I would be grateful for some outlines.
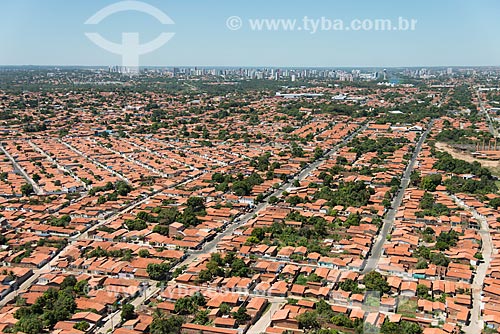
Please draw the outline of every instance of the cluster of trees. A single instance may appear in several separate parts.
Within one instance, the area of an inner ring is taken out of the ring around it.
[[[479,180],[469,179],[464,179],[457,176],[453,176],[445,181],[444,183],[448,191],[454,193],[461,192],[477,194],[496,193],[498,189],[492,176],[490,171],[486,168],[482,167],[480,163],[476,161],[471,163],[458,159],[453,158],[449,153],[433,151],[433,153],[438,159],[433,167],[446,172],[456,174],[471,174],[479,178]]]
[[[425,246],[420,246],[414,254],[419,260],[416,266],[417,269],[426,269],[429,262],[438,266],[447,267],[450,261],[446,255],[441,252],[431,252],[431,249]]]
[[[455,230],[451,230],[448,232],[441,232],[437,238],[436,239],[435,249],[442,251],[447,250],[451,247],[452,247],[456,246],[459,239],[459,234]]]
[[[124,225],[130,230],[142,230],[148,227],[148,223],[158,224],[153,229],[154,232],[164,235],[168,235],[168,225],[176,221],[182,223],[185,227],[198,225],[201,221],[196,217],[199,215],[206,215],[205,206],[203,198],[199,197],[190,197],[186,203],[186,207],[181,214],[176,207],[161,208],[161,207],[154,208],[151,213],[140,211],[137,215],[135,219],[125,221]]]
[[[339,283],[339,287],[344,291],[348,292],[352,292],[355,294],[361,293],[365,290],[359,288],[359,284],[355,281],[349,278]]]
[[[234,193],[235,195],[240,196],[249,196],[254,186],[257,185],[262,184],[264,181],[260,175],[256,173],[252,173],[252,174],[245,178],[238,177],[238,179],[237,180],[233,182],[231,189]]]
[[[434,197],[431,193],[425,192],[423,197],[418,207],[423,210],[416,213],[417,217],[421,218],[425,216],[433,216],[437,217],[443,215],[448,215],[450,212],[449,208],[445,205],[441,203],[436,203]]]
[[[133,231],[140,231],[147,228],[147,222],[144,221],[144,220],[137,218],[135,219],[129,219],[124,222],[124,225],[128,230]]]
[[[176,315],[167,315],[160,311],[156,311],[153,315],[153,319],[150,325],[149,329],[151,334],[180,334],[181,330],[181,327],[184,322],[184,317]]]
[[[494,208],[497,209],[500,207],[500,197],[496,197],[498,198],[495,198],[489,201],[489,205]]]
[[[324,255],[328,254],[328,249],[316,241],[321,240],[330,235],[331,225],[322,217],[315,216],[307,217],[300,215],[300,213],[293,211],[286,217],[286,221],[298,221],[304,224],[300,227],[296,227],[288,225],[284,222],[280,223],[274,223],[269,227],[261,228],[257,228],[252,231],[252,235],[247,240],[247,244],[255,244],[264,242],[269,245],[282,246],[306,246],[310,252],[317,252]]]
[[[389,123],[398,124],[396,123],[405,124],[414,124],[419,122],[426,118],[434,118],[440,115],[445,115],[447,111],[442,107],[438,107],[431,105],[428,101],[425,103],[420,103],[414,100],[407,103],[398,103],[398,109],[403,112],[400,114],[388,113],[388,111],[392,110],[392,107],[378,108],[377,110],[380,116],[377,120],[377,124],[384,124]],[[385,113],[381,116],[380,113]]]
[[[183,315],[192,315],[197,313],[200,308],[206,306],[206,301],[204,296],[199,292],[195,292],[192,296],[188,296],[180,298],[175,302],[174,311],[176,314]]]
[[[77,294],[84,295],[87,281],[77,282],[74,276],[69,276],[64,279],[59,290],[51,288],[44,292],[41,296],[36,299],[35,303],[30,306],[23,306],[16,310],[14,316],[18,321],[15,326],[15,330],[29,334],[38,334],[43,332],[47,328],[51,328],[59,321],[68,320],[75,311],[76,307],[75,298]]]
[[[136,317],[135,308],[132,304],[127,303],[122,306],[121,316],[121,320],[124,321],[130,320],[135,318]]]
[[[473,129],[457,129],[453,128],[451,129],[445,129],[438,134],[435,138],[437,141],[449,143],[466,144],[475,144],[477,140],[490,140],[492,136],[489,133],[481,131],[482,132],[478,132]]]
[[[300,107],[301,106],[288,104],[288,105],[281,109],[280,112],[283,114],[287,115],[287,116],[295,118],[295,120],[300,121],[303,119],[304,115],[305,114],[299,111]]]
[[[132,190],[131,186],[125,182],[120,180],[121,181],[117,181],[114,185],[112,182],[107,182],[104,186],[100,187],[94,187],[89,191],[89,195],[93,196],[98,193],[100,192],[104,192],[114,190],[115,194],[121,196],[125,196],[129,194]]]
[[[298,321],[300,328],[305,330],[319,333],[323,329],[328,328],[328,324],[333,324],[333,325],[350,329],[354,329],[361,334],[364,323],[360,319],[352,320],[343,314],[335,313],[327,302],[323,300],[321,300],[315,303],[315,310],[303,313],[297,316],[296,320]]]
[[[334,114],[337,115],[345,115],[357,117],[362,117],[367,116],[367,108],[358,106],[360,105],[355,104],[333,103],[327,104],[321,104],[314,109],[318,109],[320,113]]]
[[[370,138],[359,138],[357,137],[352,140],[350,145],[352,146],[350,152],[354,152],[357,154],[358,158],[362,155],[369,152],[377,152],[380,157],[384,157],[384,153],[391,153],[402,147],[402,144],[410,142],[406,138],[402,137],[394,138],[384,137],[380,137],[375,140]]]
[[[343,157],[338,157],[337,160],[337,164],[333,167],[327,171],[322,171],[318,176],[319,179],[323,180],[323,183],[324,187],[331,188],[335,186],[334,180],[333,176],[339,174],[343,171],[345,170],[345,165],[347,164],[347,160]]]
[[[386,280],[384,276],[378,272],[374,271],[371,271],[364,276],[363,282],[366,288],[366,290],[371,291],[377,291],[381,293],[382,294],[387,293],[390,291],[390,287]]]
[[[313,195],[315,199],[324,199],[328,201],[328,205],[331,206],[342,205],[346,207],[352,206],[357,207],[366,206],[369,202],[370,197],[374,192],[374,190],[361,181],[355,182],[339,182],[338,189],[334,190],[328,187],[323,187]]]
[[[101,195],[98,197],[97,204],[103,204],[107,202],[108,201],[116,201],[118,198],[118,194],[117,192],[113,192],[105,195]]]
[[[34,193],[34,189],[32,185],[33,184],[28,183],[24,183],[21,187],[21,192],[23,196],[28,196]]]
[[[168,263],[149,263],[146,270],[150,278],[154,280],[158,280],[158,281],[167,279],[167,277],[172,266]]]
[[[271,153],[267,152],[259,157],[253,158],[250,162],[250,166],[257,168],[261,172],[266,172],[265,176],[268,181],[274,178],[274,170],[281,167],[281,165],[279,162],[275,161],[271,163],[270,161]],[[223,184],[226,183],[226,189],[228,184],[232,181],[231,177],[226,176],[225,182],[220,181],[219,183]],[[213,175],[218,177],[216,179],[222,180],[220,172]],[[214,178],[211,179],[214,180]]]
[[[253,167],[257,168],[260,172],[264,172],[269,170],[270,168],[273,169],[269,159],[271,157],[271,153],[270,152],[266,152],[266,153],[257,157],[252,159],[250,162],[250,166]],[[221,177],[218,175],[217,178]],[[275,162],[277,163],[279,167],[279,163]],[[221,174],[219,173],[215,173],[217,174]],[[211,178],[214,179],[214,178],[215,177]]]
[[[121,258],[125,261],[129,261],[132,257],[132,250],[130,249],[119,249],[109,250],[107,251],[99,246],[93,249],[91,248],[87,248],[84,254],[85,258],[91,258],[95,257],[97,258],[104,257]]]
[[[25,125],[23,128],[23,131],[28,133],[35,132],[47,131],[47,126],[45,122],[41,122],[39,123],[33,124],[33,123]]]
[[[465,85],[458,86],[454,88],[451,98],[448,103],[447,108],[450,109],[458,109],[459,107],[468,109],[473,112],[477,112],[477,107],[473,104],[472,99],[472,94],[470,90],[469,86]]]
[[[310,282],[314,282],[318,283],[322,281],[322,278],[316,274],[314,273],[307,276],[301,274],[297,277],[294,283],[300,285],[308,286],[307,285],[307,283]]]
[[[290,146],[290,152],[293,158],[294,157],[303,157],[304,155],[304,151],[302,147],[298,145],[295,141],[293,141]]]
[[[206,282],[210,281],[215,277],[247,277],[251,274],[251,270],[244,260],[238,258],[234,252],[228,252],[223,259],[219,253],[212,253],[211,257],[206,266],[205,270],[200,271],[198,278],[199,282]]]
[[[432,174],[426,176],[422,178],[421,179],[420,187],[425,190],[428,191],[433,192],[436,190],[437,186],[441,185],[442,179],[442,175],[440,174]]]
[[[404,320],[398,323],[394,323],[387,320],[386,320],[381,327],[380,332],[380,333],[385,334],[399,334],[403,333],[408,334],[422,334],[423,332],[422,328],[416,323],[407,321]]]
[[[487,169],[481,166],[479,162],[475,161],[471,163],[463,160],[453,158],[449,153],[432,150],[433,155],[438,159],[433,166],[433,168],[444,171],[449,173],[458,174],[472,174],[479,177],[485,176],[491,179],[491,172]]]
[[[60,217],[53,217],[49,220],[49,224],[52,226],[63,227],[69,226],[68,225],[71,221],[71,217],[68,215],[63,215]]]
[[[203,325],[209,323],[208,312],[209,311],[200,309],[206,305],[205,297],[199,292],[197,292],[190,296],[182,297],[176,301],[174,308],[174,312],[179,315],[185,316],[188,315],[194,315],[194,322],[198,324]],[[236,312],[231,313],[231,315],[237,322],[239,324],[245,323],[246,321],[250,320],[250,316],[249,316],[245,307],[241,306]],[[221,303],[220,308],[221,312],[226,315],[230,314],[231,307],[225,303]]]
[[[445,181],[445,185],[448,191],[452,193],[459,193],[482,194],[495,193],[499,190],[493,179],[485,176],[481,176],[480,180],[468,179],[466,180],[460,177],[454,176],[449,179]]]
[[[229,190],[233,191],[237,196],[245,196],[250,195],[252,190],[255,185],[262,184],[264,181],[260,175],[256,173],[252,173],[252,174],[245,178],[243,174],[239,173],[235,178],[228,174],[224,175],[221,173],[214,173],[212,177],[212,181],[215,185],[216,190],[225,192]],[[268,157],[265,155],[258,158],[258,161],[254,161],[254,164],[260,164],[258,168],[266,168],[270,167],[266,165],[265,157]],[[260,161],[261,159],[265,159],[264,160]]]

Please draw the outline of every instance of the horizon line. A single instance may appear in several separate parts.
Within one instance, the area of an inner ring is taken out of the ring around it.
[[[320,65],[316,66],[311,66],[271,65],[144,65],[139,67],[140,69],[155,68],[191,68],[195,67],[202,68],[278,68],[301,69],[331,69],[360,68],[371,69],[373,68],[380,69],[420,68],[424,67],[431,68],[500,68],[500,65],[406,65],[384,66],[378,65],[374,66],[366,65],[350,65],[328,66],[324,66]],[[72,67],[85,68],[98,68],[123,67],[123,65],[113,64],[115,65],[99,65],[57,64],[0,64],[0,68],[9,67],[64,67],[68,68]]]

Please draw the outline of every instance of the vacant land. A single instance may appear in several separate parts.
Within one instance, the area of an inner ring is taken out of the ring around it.
[[[463,160],[471,163],[475,161],[479,162],[483,167],[487,168],[495,175],[500,177],[500,161],[495,161],[475,158],[469,153],[458,150],[445,143],[438,142],[434,145],[438,150],[446,152],[450,154],[454,158]]]

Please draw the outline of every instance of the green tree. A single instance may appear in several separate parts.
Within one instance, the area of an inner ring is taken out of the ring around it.
[[[269,199],[269,203],[271,204],[275,204],[278,203],[279,199],[279,198],[273,195],[273,197],[272,195]]]
[[[90,324],[87,322],[85,321],[81,321],[77,323],[72,327],[75,329],[85,332],[90,328]]]
[[[125,221],[125,225],[129,230],[134,231],[139,231],[143,230],[147,228],[147,223],[144,221],[140,219],[136,218],[137,219],[130,219]]]
[[[422,178],[421,183],[421,188],[422,188],[427,191],[431,191],[431,192],[435,191],[437,187],[441,184],[442,180],[442,178],[441,174],[430,174],[432,175],[425,176]]]
[[[205,206],[203,198],[199,197],[189,197],[186,204],[188,206],[187,207],[191,208],[194,213],[198,213],[203,211],[204,209],[205,211]]]
[[[121,315],[121,320],[124,321],[126,321],[135,318],[135,307],[131,304],[124,304],[122,308]]]
[[[41,179],[41,176],[40,178],[39,174],[36,173],[32,175],[32,178],[34,182],[38,183]]]
[[[38,334],[43,332],[43,326],[44,328],[42,321],[35,315],[28,315],[30,316],[23,317],[16,323],[15,328],[18,331],[28,334]]]
[[[158,264],[154,263],[149,263],[146,270],[150,278],[154,280],[163,280],[167,278],[167,275],[170,269],[170,265],[166,263],[162,263]]]
[[[129,185],[124,181],[117,181],[115,185],[115,189],[119,196],[125,196],[129,194],[132,190],[131,186]]]
[[[182,315],[186,315],[193,314],[197,311],[197,307],[193,302],[193,300],[189,297],[182,297],[175,302],[174,311],[176,313]]]
[[[231,306],[228,304],[224,302],[220,304],[219,308],[220,312],[224,315],[228,315],[229,314],[231,310]]]
[[[314,160],[317,160],[323,157],[324,153],[322,149],[320,147],[316,147],[314,151]]]
[[[146,258],[148,258],[150,255],[149,251],[146,249],[140,249],[138,253],[139,257]]]
[[[339,286],[343,291],[356,293],[359,292],[358,283],[349,278],[339,284]]]
[[[250,320],[251,318],[249,314],[247,312],[246,307],[242,306],[237,310],[237,312],[232,312],[232,317],[236,320],[239,325],[243,324]]]
[[[434,265],[440,266],[447,267],[450,261],[446,256],[446,255],[440,252],[438,253],[430,253],[430,259],[431,263],[436,264]]]
[[[150,334],[180,334],[181,328],[184,321],[184,317],[174,315],[172,316],[167,316],[160,312],[154,312],[153,319],[150,326]]]
[[[198,275],[198,281],[202,283],[211,281],[213,277],[213,276],[209,270],[201,270]]]
[[[195,305],[200,306],[202,307],[206,305],[206,300],[202,293],[198,291],[191,296],[191,298],[192,300]]]
[[[74,275],[68,275],[70,276],[66,276],[60,286],[60,289],[65,289],[69,287],[69,288],[73,289],[74,287],[77,283],[77,281]]]
[[[500,206],[500,197],[497,197],[495,198],[491,200],[490,199],[489,205],[496,209],[498,209]]]
[[[321,326],[318,320],[318,315],[316,311],[313,311],[309,312],[305,312],[301,314],[299,314],[296,318],[300,327],[301,328],[305,330],[312,330],[319,329]]]
[[[379,273],[375,271],[371,271],[364,276],[364,284],[368,290],[374,291],[378,291],[383,294],[389,292],[390,288],[385,278]]]
[[[74,287],[74,291],[79,295],[86,295],[86,294],[88,287],[88,280],[81,280],[76,283]]]
[[[426,260],[424,259],[422,259],[418,261],[416,265],[416,269],[426,269],[428,268],[428,264]]]
[[[34,193],[34,191],[33,187],[30,183],[26,183],[21,186],[21,191],[22,195],[27,196],[28,196]]]
[[[429,296],[429,289],[426,285],[422,284],[418,284],[417,287],[417,295],[420,297],[424,298],[428,298]]]
[[[197,312],[194,319],[194,323],[201,325],[205,325],[210,322],[208,315],[209,315],[209,311],[207,310],[201,310]]]
[[[422,334],[423,330],[420,328],[418,324],[404,320],[399,323],[393,323],[386,320],[381,327],[380,332],[383,334]]]
[[[411,334],[422,334],[423,332],[422,328],[416,323],[407,321],[402,321],[400,325],[400,329],[401,329],[400,333]]]

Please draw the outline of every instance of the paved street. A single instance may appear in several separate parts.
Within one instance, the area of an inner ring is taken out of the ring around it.
[[[416,160],[422,148],[422,146],[428,134],[432,128],[433,122],[432,120],[428,126],[427,130],[422,134],[415,148],[412,156],[409,162],[401,180],[400,188],[392,202],[391,208],[389,209],[383,222],[383,224],[374,245],[372,247],[369,257],[365,261],[362,272],[365,273],[372,271],[376,269],[381,256],[384,243],[393,226],[395,216],[402,202],[405,191],[409,184],[412,171],[413,171]]]
[[[281,307],[284,303],[285,302],[271,302],[271,305],[265,314],[263,314],[259,320],[252,326],[250,328],[247,332],[247,334],[259,334],[265,332],[268,327],[270,326],[272,317]]]
[[[487,111],[481,98],[481,95],[479,90],[476,91],[480,109],[481,109],[481,112],[484,113],[485,116],[488,121],[489,130],[493,137],[497,138],[499,137],[498,130],[495,126],[488,111]]]
[[[268,201],[271,196],[280,196],[284,191],[292,186],[293,180],[291,180],[284,184],[278,189],[266,197],[263,202],[254,207],[251,211],[239,217],[222,232],[217,235],[214,239],[204,244],[201,250],[195,251],[190,251],[190,254],[181,262],[172,268],[172,270],[189,264],[198,259],[201,254],[209,254],[215,252],[218,243],[224,236],[232,235],[235,230],[246,223],[260,211],[266,209],[269,205]],[[366,125],[362,125],[358,129],[348,136],[331,150],[324,155],[330,156],[337,152],[340,148],[351,140],[359,133],[366,129]],[[120,319],[120,313],[117,312],[109,316],[105,323],[97,333],[106,333],[109,329],[114,328]],[[300,172],[296,178],[299,180],[305,179],[309,174],[312,171],[320,165],[321,161],[316,161],[309,164]],[[147,294],[147,298],[159,292],[160,288],[156,288],[156,282],[150,281],[151,288]],[[138,306],[145,300],[145,296],[141,295],[132,302],[133,306]],[[262,321],[257,328],[263,327],[266,323]]]
[[[473,217],[480,222],[480,228],[479,232],[482,242],[482,248],[481,252],[483,257],[483,262],[478,266],[472,285],[472,298],[473,306],[471,310],[470,323],[469,325],[463,328],[464,334],[473,334],[480,333],[484,327],[484,323],[481,317],[482,289],[487,270],[489,266],[493,252],[493,249],[491,237],[486,219],[479,214],[475,209],[468,206],[454,195],[451,195],[452,199],[462,208],[472,213]]]
[[[6,149],[0,143],[0,149],[8,158],[13,165],[15,169],[19,172],[26,181],[33,186],[33,188],[34,192],[38,195],[43,195],[44,193],[37,183],[33,181],[33,180],[26,172],[18,163]]]

